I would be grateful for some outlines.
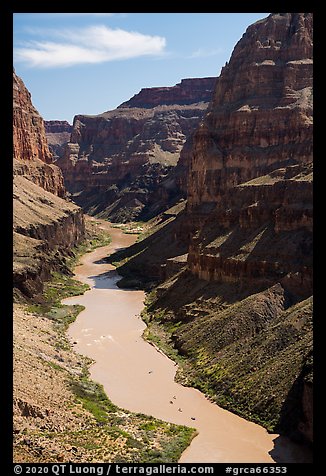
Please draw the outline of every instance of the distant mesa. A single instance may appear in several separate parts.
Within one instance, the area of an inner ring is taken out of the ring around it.
[[[44,121],[45,129],[46,133],[59,133],[66,132],[71,133],[72,129],[72,125],[67,121],[63,120],[51,120],[49,121]]]
[[[73,126],[66,121],[54,120],[49,121],[44,121],[46,136],[50,151],[51,151],[55,159],[59,158],[63,154],[66,144],[70,141],[70,137],[72,130]]]
[[[55,151],[59,156],[57,163],[63,172],[65,184],[73,199],[88,213],[114,221],[123,222],[138,218],[144,219],[149,205],[149,198],[158,189],[158,195],[153,201],[159,206],[167,204],[171,197],[179,193],[179,188],[174,179],[163,190],[159,184],[177,164],[184,144],[197,127],[205,112],[214,90],[216,78],[183,79],[179,84],[172,87],[148,88],[144,89],[114,110],[105,112],[96,116],[79,115],[75,116],[69,142],[65,145],[61,144],[61,153],[57,147]],[[59,130],[61,126],[54,124],[49,129]],[[51,134],[63,134],[47,132],[48,139],[51,145]]]
[[[181,82],[171,87],[161,87],[143,88],[140,92],[136,94],[129,100],[121,104],[118,108],[131,108],[135,107],[142,108],[151,108],[162,105],[171,105],[175,104],[184,105],[188,105],[203,102],[210,102],[216,81],[216,77],[208,77],[206,78],[192,78],[182,79]]]

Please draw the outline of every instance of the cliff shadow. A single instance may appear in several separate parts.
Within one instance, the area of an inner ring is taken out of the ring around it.
[[[94,275],[88,277],[93,280],[95,290],[96,289],[119,289],[116,284],[120,277],[116,271],[115,268],[114,270],[110,270],[98,275]],[[101,259],[97,264],[100,264]]]
[[[312,463],[313,458],[312,445],[308,439],[312,437],[312,409],[313,405],[312,398],[312,393],[305,392],[305,385],[311,387],[304,381],[304,377],[308,375],[312,370],[312,365],[309,361],[309,356],[300,374],[293,383],[286,397],[282,406],[278,423],[276,427],[276,431],[288,434],[291,440],[288,437],[281,435],[274,439],[274,447],[270,453],[271,457],[278,463]]]
[[[208,281],[198,278],[185,268],[179,274],[175,280],[171,282],[168,288],[160,290],[158,286],[158,295],[155,307],[163,309],[175,311],[188,306],[201,307],[206,301],[215,302],[216,311],[218,306],[221,311],[225,305],[233,304],[244,299],[249,296],[258,292],[258,288],[256,285],[252,286],[244,286],[240,283],[232,283],[212,281]],[[266,289],[264,285],[259,291]]]
[[[121,275],[119,275],[115,269],[113,269],[98,275],[93,275],[88,277],[94,282],[93,287],[96,289],[109,289],[123,291],[134,291],[140,289],[130,285],[129,287],[127,283],[125,286]],[[122,281],[121,286],[118,282]],[[100,259],[99,262],[100,264]]]
[[[272,450],[269,453],[273,460],[277,463],[313,463],[313,453],[311,448],[306,445],[298,443],[292,442],[288,437],[280,435],[273,440],[274,446]]]
[[[158,263],[160,264],[167,259],[173,257],[186,253],[188,249],[188,235],[183,236],[182,231],[184,224],[185,217],[184,213],[179,213],[172,222],[167,218],[161,222],[160,227],[150,235],[128,247],[119,249],[110,254],[105,261],[109,263],[122,260],[126,258],[131,258],[128,262],[120,267],[119,271],[123,276],[129,269],[133,272],[143,273],[145,278],[150,274],[150,270]],[[145,265],[146,271],[142,270],[141,260]]]

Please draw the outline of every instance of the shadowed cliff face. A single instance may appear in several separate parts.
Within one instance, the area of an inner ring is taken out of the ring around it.
[[[31,101],[31,96],[21,79],[14,72],[13,81],[13,94],[14,98],[13,113],[14,186],[13,205],[14,233],[13,237],[14,245],[14,287],[17,291],[16,296],[29,298],[42,291],[44,281],[50,279],[52,269],[60,269],[65,273],[64,256],[70,253],[71,248],[83,238],[84,232],[84,221],[81,209],[75,205],[63,199],[65,192],[61,170],[52,163],[52,157],[46,140],[43,120],[34,107]]]
[[[188,357],[191,367],[187,383],[196,385],[228,408],[294,438],[312,441],[312,187],[312,14],[300,13],[273,14],[249,27],[235,48],[229,63],[223,68],[205,117],[182,152],[177,180],[187,193],[186,209],[175,216],[165,211],[158,231],[127,251],[119,254],[118,258],[130,257],[120,269],[126,280],[137,273],[137,279],[159,283],[149,310],[150,315],[161,322],[182,354]],[[164,250],[160,252],[158,236],[164,236]]]
[[[312,164],[287,167],[236,186],[231,189],[211,213],[207,214],[197,213],[196,218],[201,228],[192,236],[189,248],[188,263],[189,270],[200,279],[211,281],[220,281],[232,283],[254,284],[258,287],[267,286],[279,281],[290,290],[292,285],[294,294],[306,298],[312,294],[312,168]]]
[[[116,109],[97,116],[87,116],[79,115],[75,117],[71,137],[64,154],[57,162],[63,172],[68,190],[74,194],[74,200],[90,213],[122,221],[138,217],[148,202],[149,193],[155,191],[162,180],[176,164],[185,141],[195,129],[203,116],[217,78],[186,79],[176,86],[167,88],[149,88],[142,91]]]

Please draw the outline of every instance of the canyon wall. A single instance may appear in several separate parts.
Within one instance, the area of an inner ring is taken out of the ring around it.
[[[199,232],[193,233],[190,242],[188,262],[189,270],[199,278],[210,280],[229,279],[241,280],[242,276],[250,280],[254,276],[274,280],[277,274],[280,279],[288,274],[299,275],[301,280],[307,284],[306,295],[312,294],[311,246],[312,226],[312,65],[312,14],[273,14],[249,27],[234,49],[229,63],[223,68],[206,116],[194,135],[188,183],[188,213],[196,217]],[[252,241],[252,231],[258,232],[261,226],[265,229],[263,236],[254,239],[254,249],[247,248],[246,241]],[[272,233],[268,239],[267,227]]]
[[[217,78],[184,79],[176,86],[164,88],[147,88],[114,110],[95,116],[87,116],[79,115],[75,117],[70,140],[63,155],[57,162],[63,172],[66,186],[76,202],[82,206],[87,212],[119,221],[127,221],[141,216],[147,204],[150,193],[156,190],[161,182],[176,164],[185,141],[195,129],[205,112]]]
[[[313,184],[312,167],[312,13],[274,13],[250,26],[236,46],[228,63],[222,70],[206,114],[181,154],[179,185],[188,194],[185,208],[174,216],[166,211],[153,234],[112,259],[130,258],[119,270],[127,280],[132,275],[149,288],[156,284],[148,311],[150,318],[161,323],[180,352],[188,358],[187,374],[181,377],[185,383],[198,386],[220,404],[271,429],[301,440],[312,442],[312,188]],[[164,237],[164,246],[160,245],[159,237]]]
[[[64,257],[70,254],[73,247],[82,240],[84,233],[84,222],[82,210],[74,204],[62,198],[66,193],[63,182],[63,177],[60,169],[55,165],[46,140],[43,120],[31,102],[31,96],[23,82],[14,72],[13,79],[13,141],[14,161],[13,170],[14,174],[13,183],[13,237],[14,265],[13,263],[15,296],[19,298],[24,297],[30,298],[42,291],[44,281],[50,278],[52,270],[56,269],[66,273],[65,261]]]
[[[312,183],[312,164],[301,164],[275,170],[269,174],[233,187],[229,193],[224,195],[219,205],[207,215],[197,214],[197,219],[202,225],[196,236],[191,239],[188,258],[188,268],[193,275],[200,279],[254,285],[258,288],[267,287],[279,281],[290,290],[293,281],[293,293],[306,298],[312,294],[312,232],[313,226],[312,203],[313,190]]]
[[[13,76],[13,140],[14,158],[18,160],[28,160],[33,161],[37,159],[47,163],[52,163],[52,158],[45,136],[45,130],[43,120],[31,102],[31,95],[20,78],[19,78],[14,71]]]

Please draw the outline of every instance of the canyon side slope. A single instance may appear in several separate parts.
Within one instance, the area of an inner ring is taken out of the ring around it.
[[[168,204],[179,192],[172,174],[164,181],[179,159],[180,152],[186,140],[196,128],[205,113],[208,103],[212,96],[216,78],[194,78],[184,80],[172,87],[163,87],[145,88],[129,100],[120,105],[117,109],[95,116],[75,115],[70,141],[66,146],[63,155],[56,161],[63,173],[66,186],[74,201],[88,213],[115,221],[125,222],[134,219],[143,219],[151,196],[159,189],[158,194],[153,200]],[[163,180],[165,185],[159,187]]]
[[[179,372],[180,381],[202,389],[216,402],[239,414],[299,441],[312,442],[312,394],[313,390],[312,361],[312,135],[313,130],[312,101],[313,64],[312,53],[312,13],[274,13],[249,27],[235,47],[229,62],[222,70],[206,114],[191,139],[191,145],[183,156],[185,176],[180,179],[187,193],[187,202],[168,210],[155,220],[154,232],[129,249],[112,257],[113,261],[120,261],[119,272],[124,275],[123,282],[152,289],[147,306],[147,317],[151,332],[165,337],[184,357],[184,372]]]

